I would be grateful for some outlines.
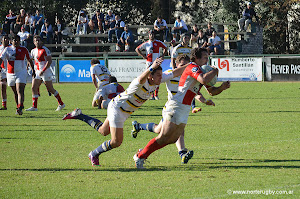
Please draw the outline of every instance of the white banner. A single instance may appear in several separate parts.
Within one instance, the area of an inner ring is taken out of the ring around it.
[[[218,67],[219,69],[218,81],[228,81],[226,80],[233,81],[262,81],[262,58],[212,58],[211,61],[211,65],[214,66]]]
[[[116,77],[119,83],[120,82],[130,82],[137,77],[147,68],[146,65],[146,60],[140,59],[130,59],[126,60],[122,59],[109,59],[108,62],[108,68],[112,75]],[[162,65],[163,71],[170,69],[170,59],[167,59],[163,61]]]

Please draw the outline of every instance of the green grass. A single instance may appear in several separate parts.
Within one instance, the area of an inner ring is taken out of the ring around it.
[[[0,111],[0,148],[1,152],[0,165],[0,198],[151,198],[300,198],[300,178],[299,174],[300,162],[300,82],[282,83],[266,82],[262,83],[232,83],[232,87],[218,96],[209,97],[204,88],[202,93],[216,103],[215,107],[202,106],[202,112],[190,115],[185,135],[186,145],[195,152],[193,159],[186,165],[181,165],[175,145],[170,145],[152,154],[145,165],[148,169],[144,171],[135,170],[132,157],[137,150],[145,146],[155,135],[145,131],[139,134],[137,139],[130,138],[131,120],[137,120],[141,122],[159,122],[161,118],[161,109],[167,100],[165,85],[160,86],[160,101],[148,101],[125,122],[124,129],[124,140],[121,147],[101,155],[100,160],[101,167],[91,167],[87,154],[111,137],[103,137],[83,122],[75,120],[61,121],[63,115],[77,107],[81,108],[84,113],[104,120],[106,116],[106,111],[90,108],[94,90],[92,84],[54,84],[66,104],[66,109],[61,112],[55,112],[57,103],[54,97],[49,97],[44,86],[42,84],[38,112],[24,112],[23,116],[16,116],[11,89],[8,92],[8,111]],[[253,190],[293,191],[293,195],[242,195],[228,194],[229,190]],[[26,86],[25,108],[32,106],[30,84]]]

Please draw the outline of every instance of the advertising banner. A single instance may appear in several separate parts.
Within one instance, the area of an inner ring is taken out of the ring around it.
[[[300,58],[272,58],[271,61],[271,80],[274,81],[300,81]]]
[[[228,81],[226,80],[233,81],[262,81],[262,58],[212,58],[211,61],[211,65],[214,66],[218,67],[219,69],[218,81]]]
[[[117,78],[118,82],[130,82],[141,74],[146,68],[146,61],[141,59],[130,59],[126,60],[118,59],[110,59],[112,60],[108,60],[108,67],[111,74]],[[163,71],[170,69],[170,59],[167,59],[163,61],[162,65]]]
[[[60,60],[59,63],[59,82],[92,82],[92,80],[90,72],[90,60]],[[105,65],[105,61],[104,60],[100,60],[100,64]]]

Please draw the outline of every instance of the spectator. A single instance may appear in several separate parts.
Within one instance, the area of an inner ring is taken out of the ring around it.
[[[91,30],[91,32],[97,33],[98,30],[100,32],[98,33],[103,33],[103,25],[102,25],[104,21],[104,14],[100,12],[100,10],[98,9],[91,19],[88,25],[89,25],[89,26]]]
[[[209,38],[212,36],[212,32],[216,30],[212,27],[212,23],[210,22],[208,22],[206,31],[205,32],[206,37]]]
[[[120,51],[125,45],[125,50],[127,53],[130,49],[130,48],[133,44],[134,40],[132,32],[130,31],[128,25],[125,25],[124,30],[124,31],[121,35],[120,39],[117,44],[116,47],[116,51]]]
[[[78,35],[81,28],[82,26],[83,28],[84,35],[85,34],[87,34],[88,20],[88,18],[86,14],[82,9],[79,13],[77,27],[76,34]]]
[[[172,30],[173,40],[177,41],[176,40],[178,32],[180,35],[188,31],[188,29],[184,21],[182,20],[181,20],[180,16],[178,16],[174,24],[174,26]]]
[[[197,40],[198,48],[207,48],[208,46],[208,39],[204,33],[203,30],[200,29],[198,32]]]
[[[44,23],[44,18],[43,14],[41,14],[39,10],[36,10],[36,13],[33,24],[34,31],[34,35],[38,35],[40,32],[41,28]]]
[[[54,34],[53,38],[55,43],[57,44],[61,44],[62,38],[62,30],[64,29],[64,25],[62,24],[60,19],[58,18],[57,17],[56,24],[53,29],[54,33]],[[61,47],[56,47],[56,51],[59,52],[61,52]]]
[[[108,21],[106,22],[109,27],[110,28],[114,28],[115,27],[115,23],[116,19],[115,21],[115,16],[112,11],[113,10],[108,10],[108,13],[105,17],[105,21]]]
[[[116,15],[115,20],[116,20],[114,24],[114,27],[111,27],[109,31],[108,32],[108,42],[111,43],[112,41],[112,35],[115,34],[116,34],[117,41],[119,41],[121,35],[124,30],[125,25],[124,21],[122,21],[119,15]]]
[[[192,30],[190,38],[191,38],[190,41],[190,46],[193,47],[195,43],[196,44],[197,44],[198,30],[198,28],[196,24],[192,27]]]
[[[106,35],[107,34],[110,28],[110,26],[109,21],[106,21],[106,19],[102,25],[103,25],[103,31]]]
[[[158,16],[154,23],[154,31],[155,37],[158,33],[159,35],[158,39],[156,36],[156,39],[163,41],[163,38],[165,43],[167,41],[168,29],[166,21],[160,16]]]
[[[251,3],[249,2],[248,1],[247,6],[243,12],[243,16],[242,18],[238,20],[239,30],[239,31],[243,31],[247,30],[250,23],[252,23],[252,17],[255,16],[257,22],[258,20],[258,19],[256,15],[256,13],[252,7],[251,8]]]
[[[213,36],[209,38],[208,41],[208,47],[207,49],[209,53],[211,52],[215,54],[216,55],[218,55],[221,48],[220,43],[221,45],[221,39],[217,36],[217,32],[215,31],[213,31],[212,35]]]
[[[30,35],[28,31],[25,30],[25,26],[23,24],[21,27],[21,31],[17,33],[19,34],[16,34],[20,36],[20,42],[21,46],[27,47],[27,43]]]
[[[25,30],[28,31],[32,36],[34,32],[33,24],[35,19],[35,17],[30,13],[32,12],[27,12],[25,19]]]
[[[45,22],[42,27],[41,29],[40,38],[41,36],[42,40],[45,35],[47,39],[46,40],[48,44],[51,44],[52,42],[53,34],[53,30],[52,26],[47,19],[46,21],[45,19]]]
[[[25,23],[26,14],[24,9],[21,9],[20,11],[20,15],[18,15],[16,21],[15,32],[19,32],[21,29],[21,28]]]
[[[13,33],[14,29],[14,24],[15,26],[17,15],[16,17],[11,9],[9,10],[9,14],[7,15],[6,16],[3,27],[4,32],[6,32],[8,34]]]

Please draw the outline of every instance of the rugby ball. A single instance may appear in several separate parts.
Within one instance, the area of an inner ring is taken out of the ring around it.
[[[206,73],[214,69],[210,66],[208,65],[204,65],[200,67],[202,68],[201,69],[203,73]],[[217,80],[217,75],[215,75],[211,81],[206,85],[210,86],[214,86],[216,84]]]

